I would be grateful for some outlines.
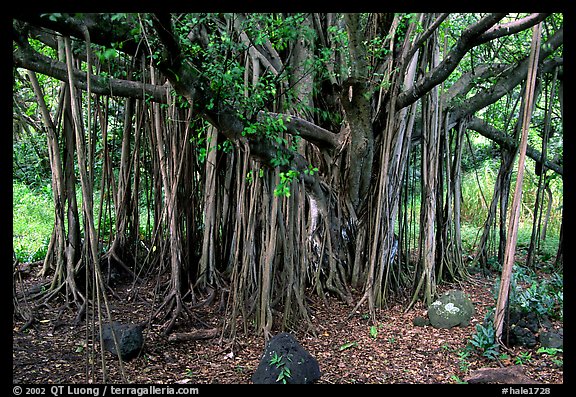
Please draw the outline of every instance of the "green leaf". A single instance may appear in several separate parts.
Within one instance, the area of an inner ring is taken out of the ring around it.
[[[370,335],[374,340],[377,337],[378,331],[376,326],[371,326],[370,329]]]
[[[544,354],[555,355],[556,353],[563,352],[563,349],[559,348],[547,347],[540,347],[537,351],[538,354]]]
[[[126,19],[127,15],[126,13],[115,13],[111,15],[111,20],[114,21],[119,21],[123,19]]]
[[[350,348],[357,346],[357,342],[353,341],[354,342],[348,342],[343,344],[339,347],[339,351],[343,351]]]

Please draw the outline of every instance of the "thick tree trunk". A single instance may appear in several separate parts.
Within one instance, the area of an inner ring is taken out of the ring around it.
[[[360,24],[360,14],[345,14],[345,21],[349,39],[349,47],[352,69],[350,77],[343,87],[341,97],[341,102],[346,115],[346,121],[349,127],[350,135],[350,143],[348,149],[348,163],[349,171],[347,179],[347,192],[352,206],[356,212],[364,205],[367,197],[372,175],[372,164],[374,153],[374,137],[372,129],[372,119],[369,88],[367,79],[368,75],[368,70],[366,62],[366,50],[362,38],[362,28]]]
[[[217,203],[216,171],[217,143],[218,133],[215,128],[209,127],[207,135],[207,145],[206,149],[207,153],[205,166],[206,166],[204,179],[205,183],[204,194],[204,220],[203,218],[204,231],[202,247],[202,251],[199,264],[197,279],[198,285],[204,288],[209,285],[213,285],[214,281],[216,255],[215,246],[217,239],[216,209]]]
[[[439,97],[439,90],[436,86],[423,98],[422,111],[422,119],[423,133],[422,142],[421,175],[422,176],[419,254],[420,274],[415,289],[411,304],[412,305],[421,293],[425,305],[431,304],[436,294],[436,235],[435,226],[436,216],[436,209],[437,191],[439,184],[438,176],[440,157],[440,135],[442,127],[441,111]],[[437,67],[439,59],[437,39],[431,42],[426,59],[426,64],[433,68]]]
[[[436,275],[438,284],[444,281],[456,281],[467,277],[468,273],[462,259],[462,245],[460,229],[461,173],[462,140],[466,125],[466,121],[461,121],[457,127],[452,130],[452,134],[447,133],[444,139],[443,161],[446,167],[438,168],[440,172],[445,171],[445,176],[439,174],[439,179],[445,178],[446,199],[444,201],[444,208],[438,207],[439,219],[437,223],[439,242],[436,255],[437,259]],[[442,197],[443,189],[439,190],[439,196]],[[455,141],[452,149],[450,140]],[[449,118],[447,114],[445,120]]]
[[[155,139],[155,147],[162,185],[163,194],[162,201],[164,205],[163,219],[167,227],[168,236],[167,247],[170,263],[170,279],[167,287],[164,301],[156,311],[154,317],[164,316],[167,320],[163,328],[164,334],[168,334],[172,329],[181,312],[191,316],[183,302],[182,297],[187,291],[182,289],[190,287],[184,285],[182,276],[184,267],[182,243],[182,234],[180,226],[181,204],[178,199],[178,190],[180,183],[185,156],[177,154],[185,152],[184,148],[188,143],[190,128],[187,128],[183,137],[177,125],[164,122],[164,115],[159,104],[153,104],[153,128]],[[151,68],[152,83],[155,84],[155,70]]]
[[[435,251],[436,245],[435,240],[436,236],[435,227],[436,196],[439,154],[438,121],[437,102],[432,98],[426,101],[427,105],[423,114],[425,118],[423,123],[424,129],[422,148],[422,166],[421,170],[422,180],[422,192],[420,226],[420,236],[419,261],[421,265],[421,271],[420,278],[414,292],[414,297],[418,296],[422,288],[422,299],[426,306],[432,303],[436,293],[436,279],[435,274],[436,256]]]

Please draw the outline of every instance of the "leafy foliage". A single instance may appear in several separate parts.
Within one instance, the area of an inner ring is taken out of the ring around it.
[[[301,174],[297,171],[293,170],[288,170],[290,171],[280,173],[280,182],[274,191],[274,196],[281,196],[290,197],[291,193],[291,183]]]
[[[540,277],[533,271],[524,267],[517,266],[511,286],[510,301],[510,305],[524,312],[535,312],[540,316],[547,316],[553,319],[563,320],[563,274],[556,272],[552,273],[549,277]]]
[[[471,350],[479,353],[483,356],[490,359],[494,359],[498,356],[499,350],[499,345],[496,339],[496,331],[492,320],[491,319],[493,315],[491,311],[486,313],[483,324],[478,324],[475,328],[476,332],[470,337],[467,348]]]
[[[279,355],[275,351],[273,357],[269,361],[270,365],[275,367],[280,370],[276,382],[280,382],[286,384],[288,379],[291,377],[291,371],[288,365],[286,360],[292,362],[290,356]]]

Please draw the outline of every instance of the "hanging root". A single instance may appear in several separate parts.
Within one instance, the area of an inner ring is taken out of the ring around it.
[[[106,261],[107,259],[109,272],[112,265],[111,259],[113,259],[117,265],[118,265],[126,272],[136,281],[140,282],[142,281],[140,277],[130,269],[120,257],[119,253],[118,255],[116,244],[113,245],[102,258]]]
[[[195,320],[205,326],[209,326],[203,322],[183,303],[181,294],[178,291],[172,290],[167,296],[164,301],[156,311],[152,317],[154,319],[159,319],[159,321],[164,321],[162,327],[163,331],[163,335],[168,335],[172,330],[176,324],[176,322],[183,312],[189,321]]]

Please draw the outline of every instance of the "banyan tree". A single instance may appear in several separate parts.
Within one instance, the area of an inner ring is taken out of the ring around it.
[[[492,224],[518,146],[516,130],[528,68],[530,28],[543,23],[538,65],[540,85],[562,85],[562,15],[542,13],[449,14],[445,13],[163,13],[23,14],[12,19],[14,78],[24,80],[35,96],[48,145],[56,219],[43,271],[48,280],[43,299],[62,293],[79,314],[108,296],[112,271],[127,273],[136,287],[149,277],[158,279],[151,319],[169,333],[178,322],[195,317],[199,305],[219,304],[224,314],[223,333],[232,337],[239,331],[253,330],[267,336],[275,329],[312,329],[308,296],[341,298],[353,310],[365,305],[372,316],[394,298],[432,303],[438,283],[467,278],[460,235],[461,163],[470,130],[496,142],[502,153],[501,183],[494,193],[488,224]],[[527,154],[551,172],[562,175],[561,159],[544,156],[543,147],[529,147]],[[510,103],[507,123],[495,123],[487,109],[502,100]],[[38,75],[48,76],[59,84],[41,85]]]

